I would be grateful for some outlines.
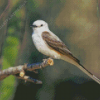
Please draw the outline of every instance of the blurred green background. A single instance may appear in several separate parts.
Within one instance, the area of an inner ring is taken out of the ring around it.
[[[100,60],[99,62],[100,54],[100,50],[99,19],[99,12],[100,0],[0,0],[0,69],[2,70],[10,67],[15,66],[26,63],[34,63],[42,61],[42,59],[47,57],[38,52],[33,44],[31,36],[33,30],[29,27],[35,20],[40,19],[45,20],[49,25],[50,30],[60,37],[62,41],[66,44],[71,51],[81,62],[88,70],[94,74],[100,79]],[[74,66],[66,62],[59,60],[54,60],[55,63],[53,67],[49,66],[42,70],[39,70],[39,74],[37,75],[31,72],[27,72],[26,74],[31,76],[34,78],[39,79],[43,81],[43,85],[38,85],[28,82],[25,83],[23,80],[16,79],[14,76],[7,77],[7,78],[0,82],[0,100],[100,100],[100,85],[92,80],[86,75],[81,71]]]

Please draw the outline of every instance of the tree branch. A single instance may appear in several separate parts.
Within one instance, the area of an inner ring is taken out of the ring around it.
[[[49,58],[48,59],[44,59],[43,62],[38,63],[28,64],[20,65],[15,67],[11,67],[7,69],[1,70],[0,73],[0,81],[7,77],[11,75],[13,75],[20,79],[24,79],[25,81],[29,81],[34,83],[37,84],[42,84],[42,81],[35,79],[31,78],[30,76],[26,76],[25,73],[25,71],[32,71],[36,73],[37,73],[36,70],[39,69],[45,68],[45,67],[50,65],[50,66],[54,64],[53,59]],[[20,75],[17,75],[18,74]]]

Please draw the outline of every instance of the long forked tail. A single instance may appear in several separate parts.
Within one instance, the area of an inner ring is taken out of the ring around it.
[[[95,81],[100,84],[100,79],[99,79],[94,75],[86,69],[83,65],[79,64],[76,66],[85,73]]]
[[[76,66],[82,71],[90,77],[99,84],[100,84],[100,79],[99,79],[89,71],[82,65],[81,66],[80,62],[68,57],[64,56],[63,55],[62,60],[64,60]],[[76,59],[76,58],[75,57],[75,59]]]

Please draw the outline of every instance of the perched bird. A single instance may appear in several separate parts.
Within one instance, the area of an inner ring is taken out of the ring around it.
[[[100,84],[100,80],[94,75],[90,72],[83,66],[81,65],[79,60],[75,57],[73,55],[67,47],[54,33],[50,31],[48,25],[45,21],[41,20],[36,20],[31,26],[33,30],[32,36],[33,42],[39,52],[43,53],[43,54],[55,59],[61,59],[72,64],[76,66],[90,77],[98,83]]]

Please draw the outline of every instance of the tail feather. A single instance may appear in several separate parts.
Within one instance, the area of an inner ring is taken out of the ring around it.
[[[83,65],[79,64],[78,63],[77,67],[90,77],[95,81],[100,84],[100,79],[98,78],[85,68]]]
[[[62,56],[62,60],[63,60],[72,64],[76,66],[82,71],[95,81],[100,84],[100,79],[98,78],[89,71],[82,65],[78,62],[77,62],[74,60],[66,56]]]

